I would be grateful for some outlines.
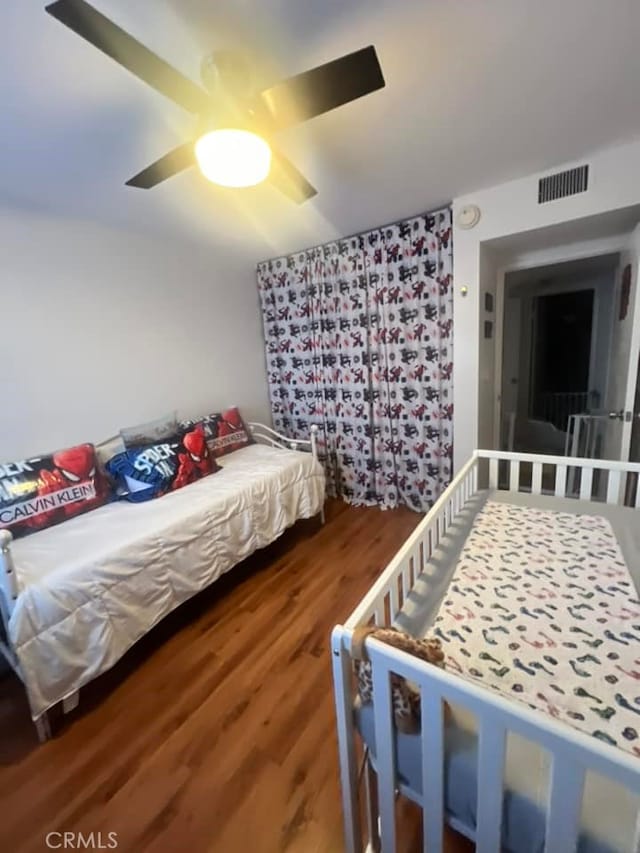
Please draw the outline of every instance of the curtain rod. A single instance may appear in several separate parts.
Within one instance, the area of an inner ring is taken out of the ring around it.
[[[382,225],[372,227],[358,232],[354,232],[348,235],[335,238],[322,243],[291,251],[287,253],[263,259],[256,262],[256,268],[262,264],[288,257],[293,255],[305,253],[315,249],[321,248],[332,243],[346,241],[372,232],[377,231],[420,217],[425,217],[452,208],[452,202],[448,202],[430,210],[403,217],[399,219],[389,221]]]

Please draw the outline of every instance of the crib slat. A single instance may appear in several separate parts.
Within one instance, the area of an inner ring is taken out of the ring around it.
[[[608,479],[606,501],[609,504],[618,504],[619,500],[620,490],[621,475],[619,471],[608,471]]]
[[[413,554],[413,560],[414,578],[417,578],[419,574],[423,571],[424,566],[423,562],[424,556],[424,540],[422,543],[418,543],[415,548]]]
[[[365,798],[367,823],[369,843],[371,850],[380,851],[380,843],[378,821],[379,810],[377,792],[377,776],[371,764],[369,757],[367,757],[365,771]]]
[[[395,620],[400,609],[398,592],[397,579],[395,583],[391,583],[389,591],[389,605],[390,609],[389,620],[389,625],[396,621]]]
[[[421,570],[421,558],[420,560],[421,550],[420,543],[418,543],[412,551],[410,560],[407,566],[405,577],[405,599],[409,594],[413,587],[413,585]]]
[[[431,525],[425,532],[423,539],[423,546],[424,548],[423,553],[424,563],[426,564],[431,557],[434,549],[433,540],[433,528]]]
[[[556,469],[555,486],[555,497],[565,497],[566,493],[567,471],[567,466],[563,465],[558,465]]]
[[[401,606],[403,606],[411,589],[410,566],[411,568],[411,556],[409,556],[402,568],[398,581],[401,591]]]
[[[533,463],[532,480],[532,494],[538,495],[541,494],[542,486],[542,463]]]
[[[489,462],[489,487],[492,489],[498,489],[498,458],[491,458]]]
[[[477,778],[482,781],[478,788],[478,800],[477,811],[478,815],[476,835],[476,850],[480,853],[493,853],[501,848],[502,807],[503,801],[503,779],[506,731],[489,717],[483,723],[480,734],[480,739]]]
[[[444,747],[443,706],[441,696],[424,688],[421,692],[421,727],[423,814],[423,853],[442,853],[443,845],[444,799]],[[387,851],[383,844],[383,850]]]
[[[519,491],[520,467],[520,462],[512,460],[509,465],[509,491]]]
[[[545,844],[544,853],[565,853],[576,850],[577,846],[584,781],[584,769],[578,765],[556,755],[553,761],[548,800]]]
[[[376,752],[378,779],[378,788],[381,846],[385,853],[395,853],[396,848],[395,829],[394,736],[393,715],[391,697],[390,674],[376,657],[371,653]]]
[[[358,773],[354,739],[353,710],[353,666],[351,656],[346,654],[342,646],[342,640],[336,641],[332,637],[332,662],[336,716],[338,727],[339,759],[341,781],[343,792],[343,812],[346,846],[348,852],[362,851],[362,837],[360,816],[358,806]]]
[[[593,468],[583,468],[582,471],[580,489],[579,495],[581,500],[590,500],[592,495],[593,473]]]

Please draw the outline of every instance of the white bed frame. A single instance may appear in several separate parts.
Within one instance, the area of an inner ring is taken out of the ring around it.
[[[21,588],[19,574],[16,569],[11,550],[12,534],[7,530],[0,530],[0,613],[2,632],[0,639],[0,653],[22,681],[23,679],[18,658],[10,640],[9,621]],[[318,459],[318,428],[315,424],[310,427],[310,440],[291,439],[260,423],[250,422],[248,426],[254,440],[275,447],[310,452],[314,459]],[[43,742],[52,736],[47,712],[34,719],[39,740]],[[63,713],[68,713],[78,705],[79,695],[77,691],[62,700]],[[320,514],[323,525],[325,520],[324,507]]]
[[[396,853],[395,796],[398,791],[421,806],[423,815],[423,851],[438,853],[443,850],[443,829],[445,822],[475,841],[478,853],[496,853],[500,848],[506,735],[512,731],[545,748],[552,757],[546,823],[545,853],[567,853],[576,849],[585,776],[588,770],[596,771],[640,795],[640,759],[548,717],[374,639],[365,640],[372,667],[376,757],[375,770],[365,748],[364,770],[367,853]],[[331,639],[346,849],[350,853],[362,853],[364,836],[359,799],[360,778],[353,711],[355,695],[351,646],[354,628],[365,625],[391,625],[422,570],[462,507],[482,486],[597,501],[601,495],[607,503],[640,507],[640,464],[508,452],[478,450],[464,466],[343,625],[335,626]],[[467,826],[446,813],[444,793],[444,702],[466,707],[476,716],[479,729],[477,827]],[[425,796],[398,783],[395,772],[394,731],[389,674],[396,673],[419,685],[421,695],[422,790]],[[637,828],[634,851],[640,850],[640,834]],[[531,465],[531,479],[524,475],[524,464]],[[551,490],[543,490],[543,483],[553,483]]]

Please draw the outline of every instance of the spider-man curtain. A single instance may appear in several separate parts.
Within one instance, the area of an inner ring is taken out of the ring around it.
[[[339,495],[352,504],[391,507],[403,504],[425,512],[450,479],[452,460],[452,281],[451,212],[448,208],[350,238],[259,264],[257,272],[264,321],[269,389],[275,428],[294,438],[308,438],[310,424],[319,424],[330,495]]]

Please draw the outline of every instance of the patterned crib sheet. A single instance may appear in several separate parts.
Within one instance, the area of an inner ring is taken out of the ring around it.
[[[602,740],[640,756],[640,601],[610,523],[600,516],[571,514],[488,501],[478,515],[458,560],[449,588],[434,623],[433,633],[442,640],[448,669],[523,702]]]

